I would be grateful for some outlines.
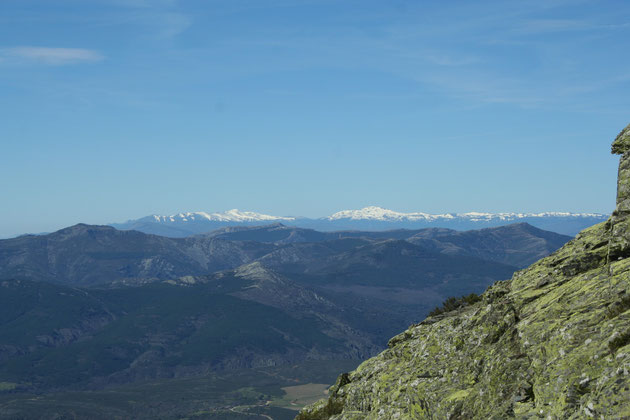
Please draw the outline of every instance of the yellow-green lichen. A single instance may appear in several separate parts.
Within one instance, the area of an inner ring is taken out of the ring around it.
[[[470,388],[465,390],[460,390],[452,393],[448,396],[446,397],[446,401],[450,402],[462,400],[469,396],[471,392]]]

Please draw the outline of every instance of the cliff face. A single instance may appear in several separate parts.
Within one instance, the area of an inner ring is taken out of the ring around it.
[[[330,391],[329,398],[304,409],[298,416],[298,420],[323,419],[497,419],[514,418],[575,419],[590,418],[621,419],[630,418],[630,257],[630,125],[613,142],[613,153],[621,154],[618,184],[617,207],[610,220],[586,230],[554,254],[515,274],[511,280],[496,283],[483,294],[480,302],[429,318],[390,340],[387,350],[362,364],[353,372],[341,375]]]
[[[630,124],[617,136],[612,145],[612,153],[617,154],[621,154],[618,176],[617,191],[617,204],[610,221],[612,226],[610,244],[611,259],[622,258],[630,255],[630,193]]]

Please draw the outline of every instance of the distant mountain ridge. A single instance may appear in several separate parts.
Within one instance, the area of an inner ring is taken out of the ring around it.
[[[583,229],[606,220],[608,215],[597,213],[581,213],[559,212],[524,213],[511,212],[501,213],[489,213],[479,212],[432,214],[420,212],[403,213],[375,206],[372,206],[357,210],[343,210],[323,218],[311,218],[287,216],[276,216],[235,209],[220,213],[186,212],[170,215],[153,215],[121,223],[114,223],[110,225],[122,230],[133,230],[171,237],[183,237],[208,232],[225,227],[240,226],[257,226],[277,222],[292,226],[316,229],[322,231],[348,230],[357,229],[363,230],[418,229],[430,227],[440,227],[458,230],[467,230],[506,225],[517,222],[526,222],[538,228],[572,236]]]
[[[296,220],[292,217],[281,217],[246,211],[241,211],[237,209],[233,209],[225,212],[217,213],[195,212],[178,213],[178,214],[167,216],[153,215],[148,217],[150,220],[151,218],[157,222],[174,222],[176,219],[185,222],[190,221],[192,222],[200,220],[218,221],[241,222],[277,221],[284,220],[282,221]],[[144,220],[144,218],[139,220]]]
[[[273,250],[274,246],[262,243],[234,242],[210,237],[170,238],[134,231],[121,231],[109,226],[97,226],[78,224],[47,235],[28,235],[0,241],[0,278],[20,278],[86,287],[129,279],[147,281],[154,279],[169,279],[187,275],[199,275],[234,268],[260,257]]]
[[[443,219],[450,220],[457,218],[466,219],[473,221],[486,221],[496,219],[510,221],[526,218],[563,217],[598,217],[604,215],[596,213],[545,212],[535,213],[521,213],[513,212],[497,213],[477,212],[457,213],[431,214],[420,212],[414,212],[406,213],[390,210],[375,206],[371,206],[356,210],[346,210],[337,212],[330,216],[323,219],[330,220],[350,219],[355,220],[368,220],[389,221],[396,220],[417,221],[422,220],[431,221]]]
[[[216,370],[258,367],[321,359],[360,359],[376,354],[392,334],[419,319],[448,295],[477,292],[498,280],[508,278],[524,259],[528,261],[559,247],[571,238],[520,224],[471,232],[459,232],[447,229],[323,232],[276,223],[267,226],[227,227],[207,234],[181,238],[170,238],[134,231],[121,231],[109,226],[75,225],[47,235],[28,235],[0,242],[0,377],[24,391],[106,386],[156,378],[194,376]]]
[[[45,235],[27,235],[0,242],[0,378],[19,392],[43,392],[55,390],[93,389],[152,380],[206,375],[217,371],[298,364],[308,360],[359,360],[376,354],[394,333],[420,320],[447,296],[477,293],[537,258],[563,246],[571,237],[541,230],[524,223],[465,232],[441,228],[411,230],[323,232],[274,222],[264,226],[234,226],[184,238],[170,238],[131,230],[121,231],[110,226],[76,225]]]
[[[58,283],[73,286],[88,287],[121,282],[143,283],[192,275],[197,276],[235,268],[257,261],[285,272],[309,272],[311,276],[321,268],[330,264],[329,258],[344,260],[343,254],[361,249],[367,258],[383,246],[392,247],[394,241],[409,243],[396,252],[411,252],[409,248],[425,250],[435,256],[477,258],[493,264],[507,265],[514,269],[523,267],[562,246],[570,237],[546,231],[523,223],[506,226],[463,232],[447,229],[394,230],[381,232],[355,231],[320,232],[315,230],[277,224],[262,226],[228,227],[206,234],[182,238],[172,238],[134,231],[121,231],[109,226],[75,225],[47,235],[27,235],[12,239],[0,240],[0,278],[20,278]],[[297,266],[304,267],[295,271]]]

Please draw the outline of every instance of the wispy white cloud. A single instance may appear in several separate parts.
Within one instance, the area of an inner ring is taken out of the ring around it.
[[[107,4],[112,4],[126,9],[123,15],[115,17],[108,17],[109,23],[120,24],[139,24],[150,29],[150,37],[154,37],[158,39],[169,39],[173,38],[187,30],[194,23],[191,15],[182,13],[179,0],[107,0]]]
[[[157,35],[161,38],[172,38],[187,30],[192,24],[192,20],[189,16],[179,13],[161,13],[153,16],[153,20],[157,28]]]
[[[6,48],[0,49],[0,60],[3,62],[26,62],[50,65],[64,65],[102,61],[105,57],[102,54],[94,50],[78,48],[59,48],[26,46],[20,46],[18,47]]]
[[[514,32],[520,34],[529,35],[559,32],[592,31],[601,31],[623,29],[630,27],[630,23],[627,22],[614,24],[609,23],[605,24],[581,20],[561,19],[534,19],[530,20],[525,20],[515,27]]]
[[[446,54],[442,53],[437,53],[433,54],[429,53],[424,55],[424,59],[436,65],[441,66],[456,67],[460,66],[464,66],[477,63],[480,61],[480,58],[469,55],[467,56],[460,56],[454,55],[450,56]]]
[[[177,4],[178,0],[108,0],[103,3],[109,4],[113,4],[125,7],[138,8],[151,8],[160,7],[173,6]]]
[[[592,24],[583,21],[566,19],[533,19],[524,21],[516,28],[516,32],[526,34],[533,34],[555,32],[562,32],[591,29]]]

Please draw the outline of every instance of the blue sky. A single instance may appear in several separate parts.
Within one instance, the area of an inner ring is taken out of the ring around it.
[[[79,222],[106,223],[157,213],[169,214],[181,211],[221,211],[233,208],[283,215],[323,216],[342,209],[378,205],[399,211],[452,212],[477,211],[612,211],[614,204],[617,158],[609,154],[609,144],[630,119],[630,4],[626,1],[497,1],[211,0],[1,0],[0,5],[0,196],[0,236],[51,230]]]

